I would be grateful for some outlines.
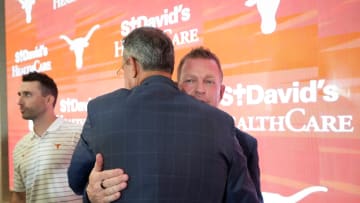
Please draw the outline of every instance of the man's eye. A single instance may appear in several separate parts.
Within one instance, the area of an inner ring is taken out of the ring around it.
[[[195,81],[192,79],[187,79],[183,82],[188,83],[193,83]]]
[[[210,85],[215,84],[215,81],[210,80],[206,80],[205,83],[208,84],[212,84]]]
[[[27,97],[30,97],[31,95],[31,93],[25,92],[23,95]]]

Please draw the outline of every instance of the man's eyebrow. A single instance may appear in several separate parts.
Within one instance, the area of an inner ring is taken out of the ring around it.
[[[215,75],[207,74],[209,75],[204,76],[206,77],[210,77],[215,78]]]
[[[195,77],[195,75],[191,74],[183,74],[182,77]]]
[[[27,93],[31,93],[31,91],[30,91],[24,90],[26,91],[18,91],[18,94],[20,94],[23,93],[21,94]]]

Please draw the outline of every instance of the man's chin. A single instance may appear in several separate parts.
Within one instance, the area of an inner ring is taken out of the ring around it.
[[[31,117],[27,115],[22,114],[22,118],[25,120],[32,120],[32,117]]]
[[[207,101],[201,98],[196,97],[194,98],[204,103],[207,103]]]
[[[200,100],[200,101],[209,105],[210,105],[212,104],[208,101]]]
[[[210,101],[199,100],[202,102],[214,107],[217,107],[210,102]]]

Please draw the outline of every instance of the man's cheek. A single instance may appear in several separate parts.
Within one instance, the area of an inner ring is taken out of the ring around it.
[[[184,87],[182,91],[189,95],[194,96],[195,94],[195,89],[191,87]]]

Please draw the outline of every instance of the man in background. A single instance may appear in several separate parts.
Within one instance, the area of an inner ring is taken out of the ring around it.
[[[58,90],[56,85],[52,78],[42,73],[33,72],[23,76],[22,83],[18,92],[19,98],[18,103],[23,118],[33,122],[33,130],[23,137],[16,145],[13,152],[14,167],[14,186],[11,197],[11,203],[28,202],[81,202],[81,196],[75,195],[69,187],[67,179],[67,171],[71,158],[72,154],[80,136],[81,130],[81,126],[76,125],[65,121],[61,118],[56,117],[54,110],[58,94]]]
[[[217,56],[209,50],[201,47],[192,50],[182,58],[178,66],[177,75],[178,85],[181,90],[201,101],[215,107],[217,107],[223,96],[225,88],[223,84],[223,73],[220,62]],[[259,158],[257,148],[257,140],[250,135],[236,128],[236,136],[242,148],[247,160],[248,171],[255,186],[259,199],[262,201],[260,182],[260,177]]]
[[[147,27],[134,29],[124,40],[123,68],[126,89],[120,89],[90,101],[88,105],[88,114],[80,140],[74,152],[68,173],[70,186],[78,195],[83,193],[95,161],[95,153],[101,153],[104,157],[104,169],[123,168],[130,177],[126,191],[121,194],[120,202],[208,202],[254,203],[259,201],[253,184],[247,171],[246,160],[235,137],[235,129],[233,119],[226,113],[203,103],[180,91],[171,79],[174,63],[174,50],[171,39],[159,29]],[[107,187],[106,183],[100,183],[100,187]]]

